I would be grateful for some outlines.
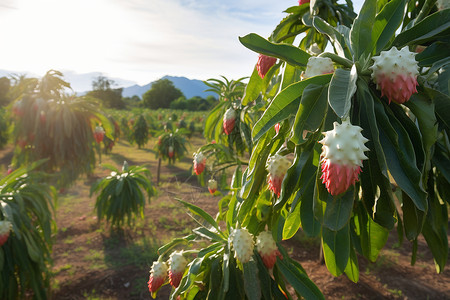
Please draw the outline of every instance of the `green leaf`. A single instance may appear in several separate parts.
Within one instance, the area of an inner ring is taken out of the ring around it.
[[[371,261],[375,262],[377,258],[379,253],[386,243],[388,238],[389,232],[388,230],[375,222],[369,216],[361,203],[358,203],[356,213],[353,218],[352,228],[355,232],[359,239],[363,255]]]
[[[418,61],[419,67],[427,67],[432,66],[435,62],[448,58],[448,50],[450,47],[450,43],[437,42],[425,48],[425,50],[415,56],[415,59]]]
[[[422,230],[423,224],[425,219],[425,215],[423,211],[418,210],[411,199],[406,193],[402,193],[402,207],[403,215],[404,229],[407,239],[411,241],[416,240]]]
[[[450,27],[450,10],[447,9],[445,10],[438,11],[428,16],[418,23],[412,27],[405,31],[400,33],[394,40],[394,45],[401,47],[412,44],[422,44],[430,41],[434,39],[439,35],[444,35],[448,36]]]
[[[327,97],[328,85],[320,85],[310,84],[304,89],[292,130],[292,136],[291,141],[297,145],[302,144],[307,141],[303,137],[304,130],[315,132],[321,125],[326,115],[327,105]]]
[[[240,42],[246,47],[258,53],[263,54],[269,56],[278,58],[290,64],[295,66],[306,67],[306,65],[310,56],[308,53],[294,46],[288,44],[280,43],[273,43],[267,40],[256,34],[252,33],[243,37],[239,37]]]
[[[250,261],[244,264],[243,265],[244,283],[245,295],[246,293],[248,299],[251,300],[260,300],[261,298],[261,288],[259,279],[258,275],[259,271],[258,270],[257,264],[252,258]]]
[[[330,39],[336,51],[339,56],[344,57],[351,59],[352,55],[350,51],[343,35],[336,29],[321,18],[317,16],[313,16],[313,25],[316,30],[323,34],[326,34]]]
[[[310,180],[307,185],[303,194],[302,195],[300,205],[300,211],[301,225],[303,230],[308,236],[313,237],[317,236],[320,232],[321,227],[319,222],[314,216],[313,204],[314,198],[315,176],[311,175]],[[314,174],[316,171],[314,169]]]
[[[328,83],[332,75],[328,74],[310,78],[290,85],[279,93],[273,100],[262,116],[254,126],[252,134],[254,140],[258,140],[265,133],[277,123],[283,120],[296,111],[300,102],[300,98],[305,88],[310,84],[317,84],[322,85]]]
[[[355,283],[357,283],[359,279],[359,271],[358,258],[356,254],[356,252],[354,248],[351,243],[350,250],[350,256],[348,262],[348,263],[344,271],[348,278]]]
[[[338,231],[342,229],[348,222],[351,216],[352,212],[355,195],[355,189],[353,185],[344,193],[337,196],[329,197],[328,199],[324,216],[324,226],[333,231]]]
[[[351,47],[354,53],[354,61],[360,60],[363,55],[363,59],[364,58],[371,53],[371,49],[369,47],[372,42],[368,42],[368,38],[372,36],[373,25],[374,25],[377,6],[377,1],[370,0],[366,0],[363,5],[358,16],[354,21],[353,25],[350,32],[350,37]]]
[[[389,44],[395,33],[401,24],[406,11],[405,6],[408,0],[394,0],[388,2],[379,13],[375,16],[375,23],[373,24],[372,37],[372,43],[369,49],[373,54],[377,54],[382,50]]]
[[[298,269],[295,265],[290,263],[289,259],[287,257],[282,260],[277,259],[277,263],[276,265],[280,271],[292,287],[306,300],[325,299],[319,288],[308,278],[308,276]]]
[[[283,240],[286,240],[292,238],[296,233],[300,227],[301,226],[300,211],[300,205],[298,202],[293,211],[290,212],[287,217],[283,228],[283,232],[282,236]],[[300,198],[300,193],[297,193],[294,202],[299,200],[296,199]]]
[[[417,167],[415,161],[415,157],[411,142],[406,131],[400,123],[392,114],[389,110],[389,108],[383,109],[383,105],[379,101],[375,101],[375,111],[380,131],[380,139],[386,158],[389,170],[395,181],[411,198],[418,209],[425,212],[427,209],[427,203],[426,199],[427,193],[424,191],[421,179],[421,172]]]
[[[241,102],[242,105],[245,106],[254,101],[260,96],[262,92],[266,90],[275,72],[279,67],[279,65],[276,65],[270,69],[263,79],[259,75],[256,66],[254,69],[247,85],[246,84],[244,95]]]
[[[325,262],[328,269],[332,275],[337,276],[341,275],[347,267],[350,255],[350,241],[349,228],[348,224],[336,232],[325,227],[322,228],[322,234],[323,250]]]
[[[336,69],[332,77],[328,91],[328,102],[338,117],[342,119],[346,118],[348,116],[351,106],[351,102],[352,98],[356,91],[356,81],[358,77],[355,64],[350,71],[343,69]]]
[[[212,216],[211,216],[203,210],[200,208],[190,203],[184,201],[180,199],[175,199],[178,201],[188,208],[194,214],[199,216],[215,228],[221,235],[222,233],[217,223]]]

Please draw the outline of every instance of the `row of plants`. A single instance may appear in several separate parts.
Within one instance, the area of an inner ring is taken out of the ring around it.
[[[210,143],[200,148],[194,157],[194,171],[201,177],[206,170],[213,174],[226,168],[235,168],[228,192],[219,202],[219,213],[215,218],[193,204],[180,200],[199,225],[190,235],[174,239],[159,249],[159,258],[151,267],[148,288],[154,298],[163,284],[172,284],[170,299],[293,299],[288,286],[292,287],[296,296],[303,299],[324,299],[322,292],[309,278],[301,263],[292,259],[282,245],[282,241],[292,238],[300,229],[310,237],[320,237],[326,266],[333,276],[344,275],[356,283],[359,278],[358,256],[375,262],[391,231],[396,231],[400,245],[405,238],[412,244],[411,264],[416,262],[419,235],[423,236],[434,258],[437,273],[443,272],[448,256],[448,206],[450,202],[450,168],[449,117],[444,113],[450,109],[449,82],[449,50],[450,10],[444,1],[366,0],[358,14],[354,14],[351,0],[342,5],[333,0],[300,1],[298,6],[289,7],[284,18],[267,39],[253,33],[239,38],[242,44],[260,55],[247,85],[240,81],[208,80],[211,88],[217,91],[220,103],[210,112],[205,125],[205,136]]]

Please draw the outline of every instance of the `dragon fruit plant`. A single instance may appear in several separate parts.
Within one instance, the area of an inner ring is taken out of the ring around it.
[[[63,187],[69,185],[83,174],[91,174],[96,165],[95,152],[103,132],[97,125],[101,123],[105,135],[112,139],[111,135],[112,129],[111,123],[105,115],[98,108],[98,103],[88,98],[83,97],[67,96],[64,92],[64,88],[70,88],[69,84],[62,79],[62,73],[52,70],[38,80],[28,81],[30,87],[23,89],[27,92],[16,94],[17,99],[13,106],[13,127],[17,145],[13,159],[13,165],[20,166],[43,159],[49,159],[41,168],[45,172],[55,174],[56,185]]]
[[[32,294],[34,299],[47,299],[49,295],[51,272],[50,268],[51,258],[51,252],[53,241],[52,236],[56,231],[55,224],[53,218],[54,209],[53,204],[55,200],[56,192],[54,188],[44,183],[46,176],[36,170],[45,161],[39,161],[27,167],[19,167],[0,180],[0,299],[26,299]]]
[[[283,246],[283,240],[290,239],[301,229],[307,236],[320,237],[325,264],[332,275],[337,276],[344,274],[355,283],[359,278],[358,255],[374,262],[385,244],[391,230],[396,230],[400,244],[406,238],[412,245],[411,263],[416,262],[418,238],[422,234],[433,255],[437,272],[443,272],[448,256],[448,206],[450,202],[449,134],[450,98],[449,94],[450,64],[448,57],[450,21],[450,9],[441,7],[436,1],[366,0],[358,15],[354,14],[351,2],[319,1],[304,1],[286,10],[287,15],[267,39],[253,33],[240,38],[241,44],[256,53],[278,59],[262,78],[259,74],[257,62],[242,97],[232,109],[240,109],[237,120],[252,128],[248,165],[239,176],[233,176],[228,192],[219,202],[219,212],[215,218],[190,203],[181,201],[201,225],[188,236],[174,240],[159,249],[161,255],[176,247],[198,252],[187,265],[179,286],[173,289],[169,299],[291,299],[295,297],[309,299],[324,299],[323,295],[298,262],[289,257]],[[223,115],[230,106],[223,104],[208,115],[205,136],[226,147],[230,145],[222,133]],[[280,157],[288,159],[287,163],[274,164]],[[295,295],[289,294],[287,283],[293,288]],[[278,133],[273,127],[280,124]]]
[[[187,152],[187,148],[186,147],[187,143],[186,136],[188,133],[188,129],[176,129],[175,131],[161,132],[158,137],[158,141],[155,146],[156,154],[156,158],[168,159],[170,165],[174,163],[178,158],[178,160],[185,156]]]
[[[121,171],[111,165],[101,165],[111,171],[110,175],[98,181],[91,186],[90,195],[91,197],[94,193],[98,194],[95,204],[95,209],[97,214],[98,220],[104,219],[114,227],[121,228],[126,224],[129,226],[133,225],[137,217],[144,218],[144,211],[146,200],[150,201],[150,199],[156,192],[152,185],[150,178],[151,174],[149,170],[140,166],[129,166],[125,160]]]

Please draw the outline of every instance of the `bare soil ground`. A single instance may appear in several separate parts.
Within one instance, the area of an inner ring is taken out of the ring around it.
[[[175,199],[178,198],[195,204],[212,214],[217,213],[217,203],[220,198],[209,195],[207,189],[200,186],[190,171],[192,160],[189,156],[172,166],[162,163],[161,178],[158,195],[146,206],[144,220],[138,220],[134,227],[121,232],[111,231],[104,221],[98,222],[94,210],[95,196],[89,197],[90,186],[96,180],[107,175],[110,172],[98,166],[93,176],[79,180],[75,185],[60,194],[55,215],[58,228],[53,249],[53,260],[52,299],[152,299],[147,288],[148,273],[153,260],[157,259],[156,250],[173,238],[187,235],[195,225]],[[360,279],[356,284],[347,279],[345,275],[335,278],[327,270],[325,266],[319,262],[319,250],[320,244],[317,239],[308,239],[300,232],[292,239],[283,243],[290,254],[301,263],[310,277],[320,288],[328,299],[450,299],[450,271],[448,266],[442,274],[436,274],[433,258],[424,240],[420,241],[417,261],[414,267],[410,265],[411,245],[406,240],[400,248],[396,244],[396,237],[392,235],[377,261],[373,263],[359,257]],[[131,165],[146,165],[151,171],[155,183],[157,165],[151,141],[143,150],[124,142],[119,142],[110,154],[103,157],[103,162],[120,167],[125,159]],[[5,172],[12,156],[12,148],[8,147],[0,152],[0,171]],[[170,287],[164,286],[156,299],[168,299]],[[191,154],[203,142],[200,136],[192,139]]]

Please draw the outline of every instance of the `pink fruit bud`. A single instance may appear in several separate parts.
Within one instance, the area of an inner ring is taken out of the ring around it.
[[[276,63],[277,59],[273,57],[268,56],[261,54],[259,54],[257,63],[256,67],[258,74],[261,78],[264,78],[270,68]]]
[[[167,276],[167,272],[168,268],[165,262],[155,261],[152,266],[148,283],[148,288],[151,293],[155,293],[164,283]]]
[[[96,126],[95,130],[94,131],[94,137],[97,143],[101,143],[103,140],[105,133],[104,129],[100,126]]]
[[[204,170],[206,162],[206,157],[200,152],[196,154],[193,161],[194,166],[193,164],[194,171],[196,175],[200,175]]]
[[[269,190],[273,191],[275,195],[280,196],[281,188],[282,183],[285,175],[290,165],[290,161],[285,157],[278,154],[274,154],[276,155],[269,157],[266,164],[266,168],[268,171],[268,184]]]
[[[223,129],[226,135],[227,134],[228,135],[233,131],[235,123],[236,117],[236,112],[233,108],[229,108],[225,113],[223,119]]]
[[[210,193],[210,194],[214,194],[217,190],[218,185],[216,180],[212,179],[211,178],[208,182],[208,189]]]

